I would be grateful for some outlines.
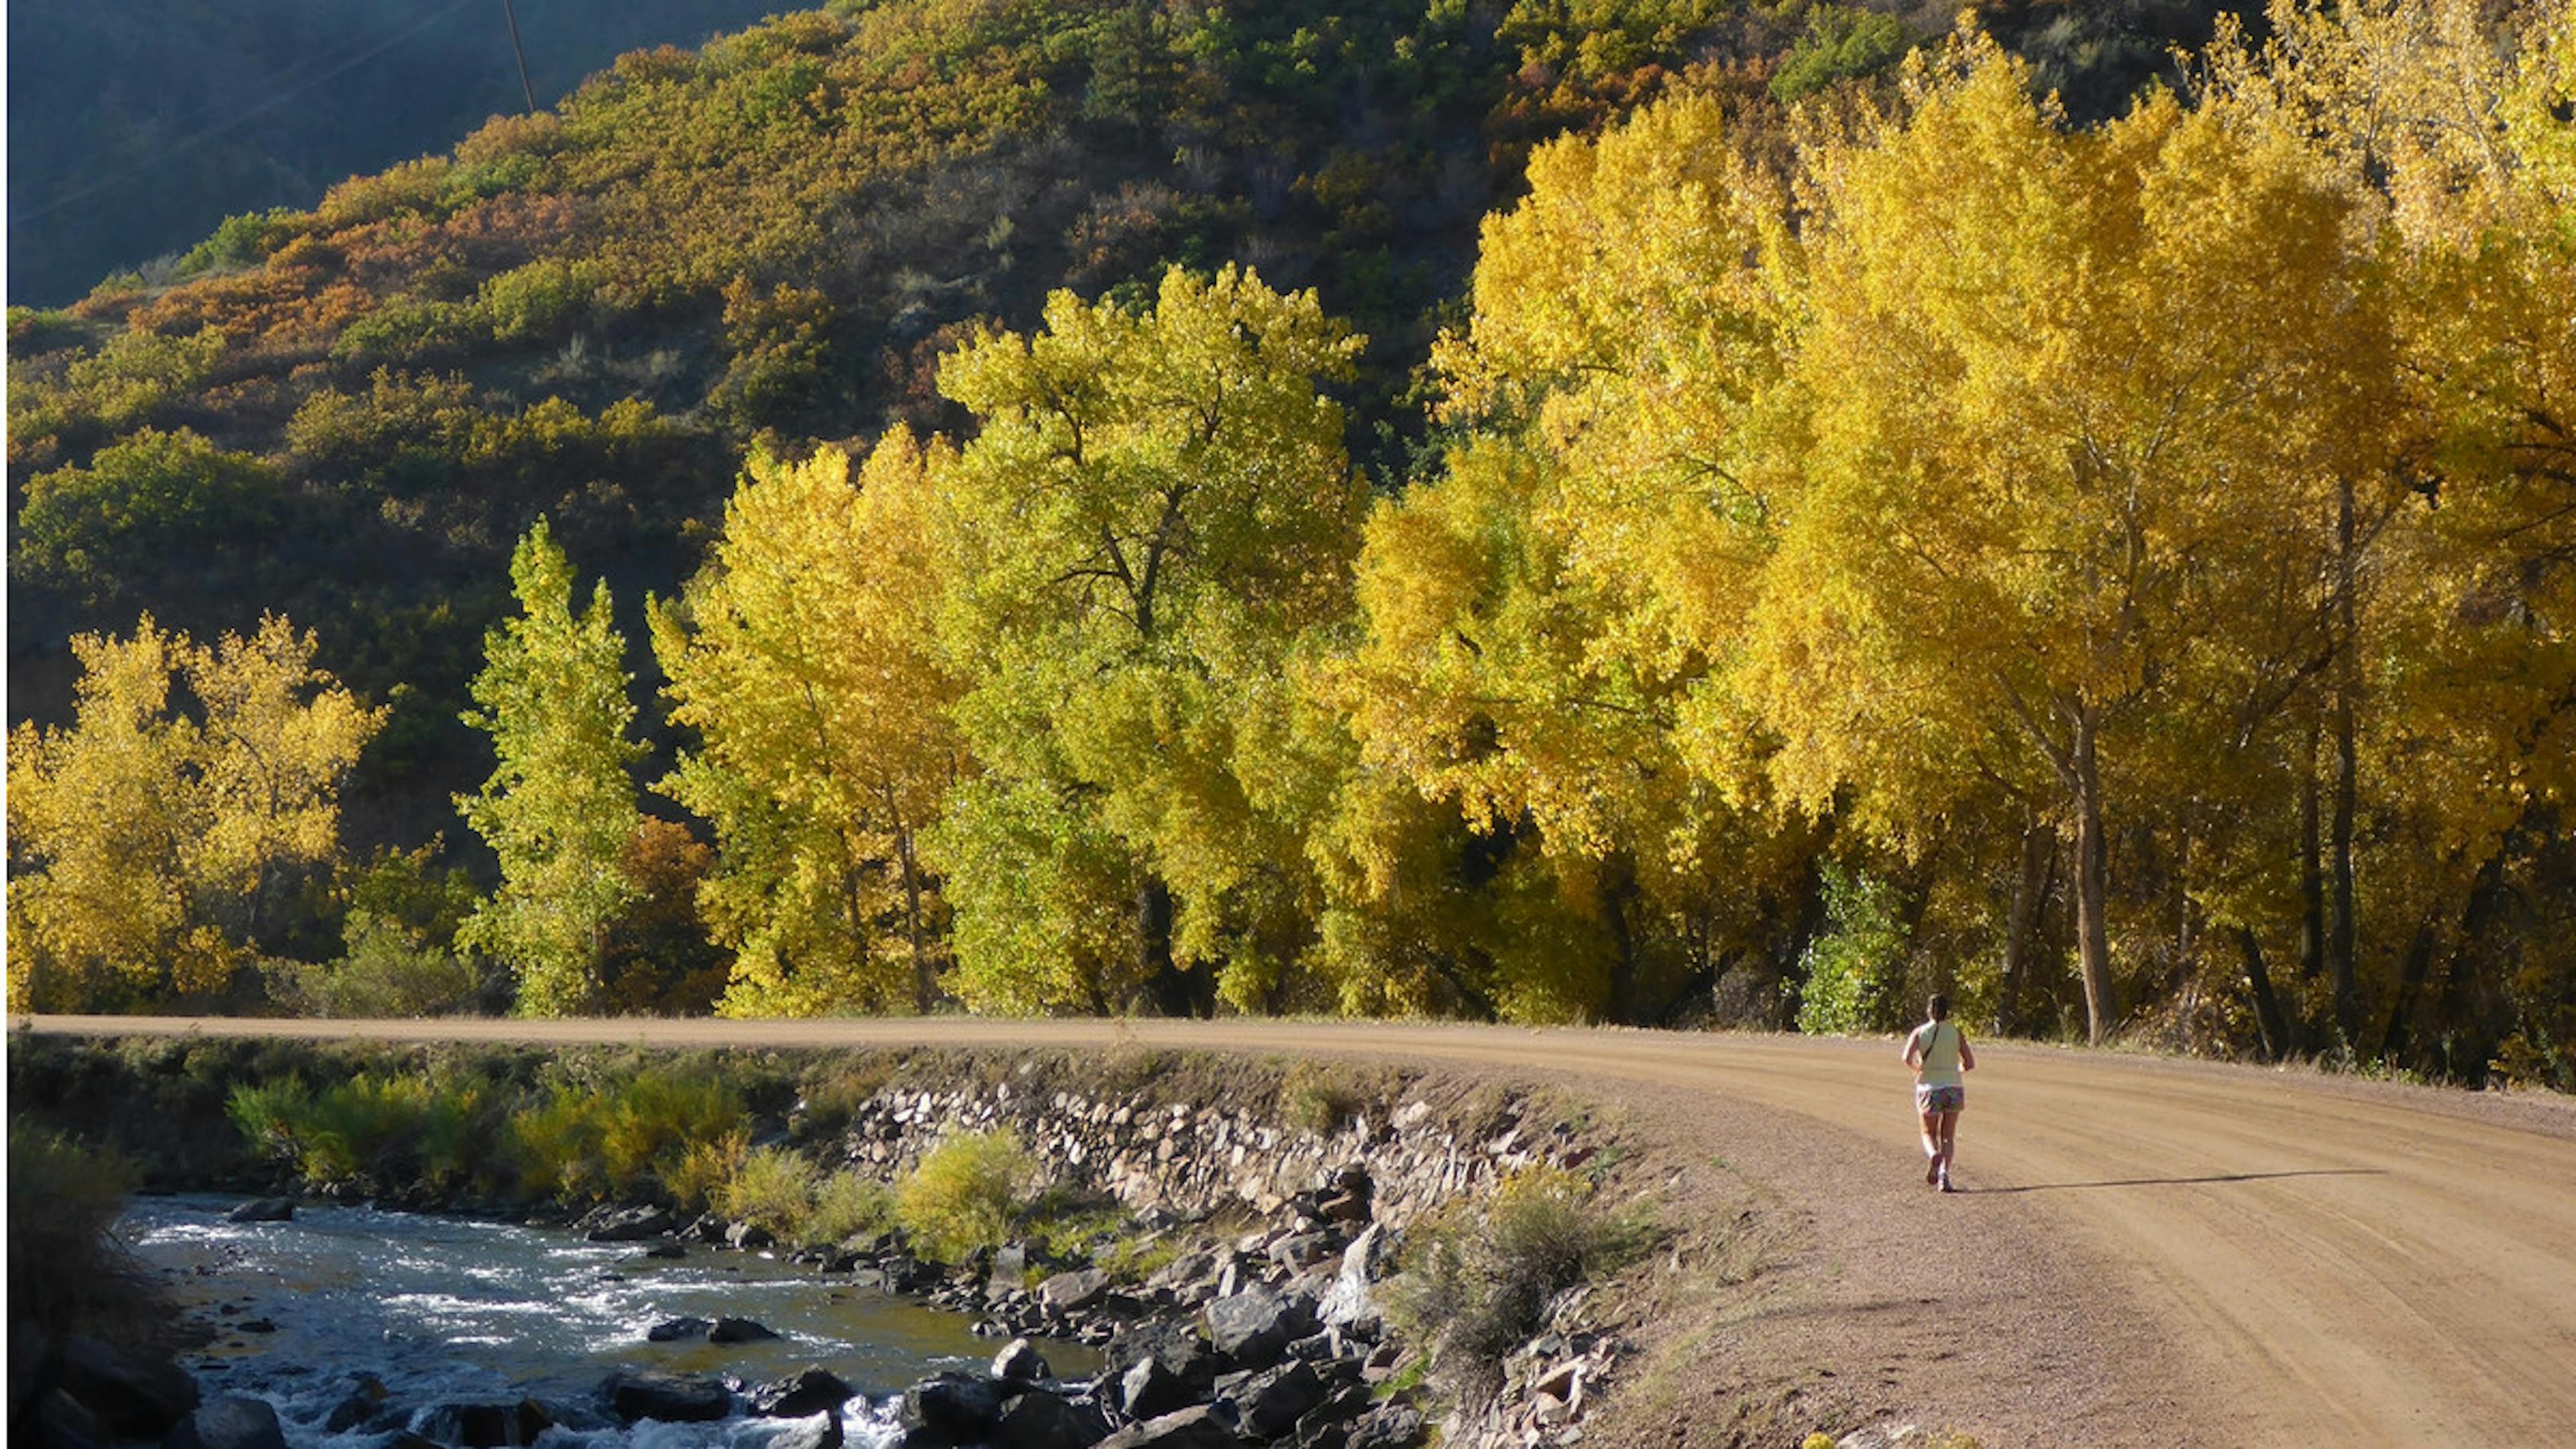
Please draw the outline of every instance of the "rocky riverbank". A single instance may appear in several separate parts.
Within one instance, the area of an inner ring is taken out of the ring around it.
[[[1622,1361],[1621,1340],[1591,1319],[1583,1286],[1549,1282],[1522,1311],[1510,1342],[1458,1346],[1440,1324],[1403,1311],[1402,1271],[1426,1249],[1487,1228],[1475,1214],[1501,1183],[1534,1179],[1615,1187],[1620,1144],[1575,1106],[1518,1090],[1376,1067],[1332,1072],[1223,1059],[900,1053],[865,1063],[760,1063],[772,1078],[794,1066],[803,1090],[757,1130],[769,1141],[795,1141],[824,1167],[895,1183],[959,1133],[1010,1133],[1065,1198],[1096,1205],[1082,1233],[1019,1237],[941,1262],[901,1229],[786,1251],[755,1221],[637,1201],[594,1208],[574,1223],[586,1236],[653,1256],[761,1250],[793,1259],[836,1290],[910,1295],[973,1318],[979,1332],[1007,1342],[981,1372],[946,1372],[873,1404],[822,1362],[788,1378],[760,1381],[638,1367],[540,1400],[436,1404],[372,1402],[361,1383],[334,1434],[375,1433],[383,1449],[526,1444],[554,1425],[584,1444],[629,1423],[795,1418],[758,1442],[821,1446],[852,1438],[933,1449],[979,1445],[1098,1446],[1272,1445],[1324,1449],[1440,1442],[1466,1446],[1575,1443]],[[327,1197],[492,1211],[502,1204],[458,1199],[429,1183],[350,1180],[321,1186]],[[1059,1378],[1034,1338],[1089,1343],[1106,1355],[1102,1371]],[[668,1325],[674,1335],[760,1332],[746,1315]]]

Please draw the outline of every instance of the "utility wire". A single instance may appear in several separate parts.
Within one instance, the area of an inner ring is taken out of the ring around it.
[[[13,226],[40,218],[118,185],[188,152],[394,48],[434,23],[465,8],[476,0],[452,0],[447,4],[425,14],[397,32],[286,89],[281,90],[213,125],[194,130],[178,142],[156,149],[150,156],[112,171],[84,185],[10,217]],[[319,58],[290,67],[270,79],[272,86]],[[192,114],[202,115],[219,108],[209,105]],[[94,160],[102,160],[114,150],[98,152]]]

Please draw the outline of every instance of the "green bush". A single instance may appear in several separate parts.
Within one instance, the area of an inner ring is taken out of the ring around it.
[[[705,1071],[683,1066],[649,1065],[597,1081],[557,1080],[540,1100],[512,1115],[509,1128],[522,1190],[569,1200],[639,1196],[656,1190],[668,1195],[671,1180],[695,1180],[687,1162],[692,1145],[719,1140],[736,1127],[743,1105],[732,1087]]]
[[[815,1187],[813,1211],[805,1226],[804,1241],[820,1245],[836,1245],[855,1237],[872,1236],[885,1230],[894,1222],[894,1195],[887,1185],[861,1172],[845,1169],[821,1177]]]
[[[998,1246],[1005,1241],[1040,1185],[1038,1167],[1011,1130],[953,1135],[929,1152],[895,1190],[895,1218],[927,1255],[953,1260],[980,1248]]]
[[[727,1217],[761,1227],[782,1241],[799,1243],[814,1209],[817,1181],[816,1167],[800,1153],[785,1147],[765,1147],[749,1152],[718,1196],[717,1208]]]
[[[1867,77],[1887,68],[1906,53],[1909,44],[1902,25],[1894,16],[1837,5],[1822,5],[1810,13],[1808,31],[1784,57],[1769,83],[1773,98],[1784,105],[1845,79]]]
[[[1462,1389],[1491,1382],[1506,1355],[1543,1329],[1548,1304],[1563,1291],[1632,1262],[1652,1241],[1657,1230],[1646,1216],[1612,1217],[1597,1211],[1588,1182],[1562,1170],[1531,1166],[1506,1178],[1486,1200],[1453,1210],[1418,1229],[1406,1253],[1403,1273],[1390,1289],[1388,1312],[1407,1335],[1432,1344],[1434,1366]]]
[[[1800,1031],[1813,1034],[1882,1032],[1904,1025],[1911,1007],[1904,997],[1904,972],[1909,942],[1901,895],[1889,881],[1833,865],[1825,871],[1825,899],[1830,927],[1804,953],[1801,963],[1805,980],[1796,1021]]]

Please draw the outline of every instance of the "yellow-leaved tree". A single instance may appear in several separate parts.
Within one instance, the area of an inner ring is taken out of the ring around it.
[[[2117,1021],[2106,882],[2118,813],[2173,788],[2144,767],[2206,754],[2176,735],[2214,722],[2185,680],[2210,669],[2210,641],[2263,656],[2281,646],[2279,571],[2311,569],[2334,550],[2337,519],[2385,515],[2398,480],[2388,461],[2386,339],[2350,242],[2355,196],[2316,167],[2297,131],[2153,95],[2105,127],[2076,132],[2031,91],[2026,68],[1968,32],[1938,67],[1913,70],[1905,113],[1809,156],[1804,298],[1794,379],[1805,420],[1795,484],[1777,499],[1779,539],[1755,614],[1745,682],[1778,744],[1769,766],[1783,793],[1812,802],[1845,799],[1863,824],[1896,837],[1936,827],[1948,802],[1995,789],[2046,801],[2071,833],[2077,937],[2090,1038],[2099,1041]]]
[[[1244,777],[1248,737],[1284,711],[1284,662],[1302,632],[1345,612],[1366,491],[1343,453],[1344,416],[1321,385],[1347,375],[1361,341],[1325,315],[1313,292],[1282,294],[1230,266],[1208,279],[1167,271],[1150,308],[1051,296],[1038,334],[984,334],[944,359],[940,390],[975,414],[981,430],[936,477],[943,518],[941,642],[969,683],[955,714],[983,772],[957,789],[932,839],[955,917],[956,991],[977,1008],[1026,1011],[1123,1006],[1140,993],[1165,1013],[1210,1009],[1221,988],[1242,1005],[1259,1000],[1300,925],[1292,904],[1303,887],[1296,832]]]
[[[944,957],[944,906],[919,854],[919,837],[965,764],[947,713],[958,688],[938,657],[930,616],[938,585],[929,532],[930,476],[945,452],[899,429],[880,441],[854,479],[847,454],[828,445],[800,464],[756,454],[726,509],[724,534],[681,599],[650,606],[653,636],[675,722],[694,728],[701,741],[657,787],[715,826],[719,868],[702,890],[702,910],[721,942],[737,953],[721,1011],[743,1017],[931,1007]]]
[[[8,829],[10,862],[8,992],[10,1010],[95,1010],[151,1004],[228,989],[238,968],[254,963],[296,889],[338,853],[339,790],[357,756],[385,719],[312,663],[316,638],[271,615],[248,637],[226,633],[211,648],[159,628],[147,614],[128,638],[81,634],[71,644],[81,668],[73,722],[65,728],[22,724],[9,735]]]

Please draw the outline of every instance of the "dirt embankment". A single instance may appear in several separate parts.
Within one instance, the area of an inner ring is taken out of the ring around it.
[[[1355,1057],[1563,1080],[1580,1092],[1626,1104],[1637,1137],[1655,1139],[1664,1212],[1714,1222],[1753,1208],[1748,1231],[1701,1233],[1641,1284],[1632,1315],[1647,1354],[1593,1439],[1615,1445],[1770,1442],[1799,1423],[1922,1422],[2000,1444],[2546,1443],[2576,1418],[2576,1106],[2187,1063],[1998,1045],[1981,1052],[1962,1138],[1959,1196],[1924,1191],[1893,1045],[1763,1037],[1256,1022],[181,1022],[37,1022],[37,1030],[263,1032],[332,1037],[751,1046],[1155,1047]]]

